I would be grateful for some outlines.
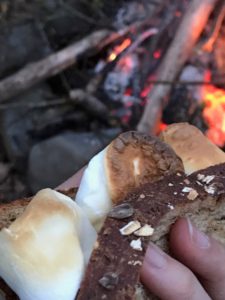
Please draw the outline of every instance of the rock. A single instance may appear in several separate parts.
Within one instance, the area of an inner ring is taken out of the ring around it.
[[[92,30],[93,24],[90,24],[86,21],[70,12],[61,11],[60,15],[56,18],[53,18],[48,21],[45,26],[45,30],[49,39],[51,42],[51,44],[62,47],[71,42],[77,39],[81,36],[85,36],[87,34]]]
[[[37,125],[37,119],[39,122],[43,122],[43,113],[40,114],[40,110],[30,109],[25,105],[28,105],[43,102],[50,95],[51,95],[50,91],[46,85],[41,85],[22,95],[13,99],[13,103],[24,103],[24,106],[18,107],[14,109],[12,108],[2,111],[1,110],[0,117],[1,120],[0,125],[0,132],[3,145],[8,159],[13,163],[15,167],[21,171],[24,171],[25,162],[27,158],[30,148],[34,141],[31,133]]]
[[[0,162],[0,183],[5,180],[5,179],[9,173],[10,169],[10,165],[2,162]]]
[[[109,129],[107,130],[103,130],[98,133],[76,133],[68,131],[39,143],[32,148],[29,158],[28,179],[33,193],[44,187],[49,187],[53,188],[55,187],[67,179],[82,167],[98,152],[102,149],[116,136],[120,133],[120,129]]]
[[[1,78],[8,75],[16,70],[20,68],[24,65],[30,62],[35,61],[45,56],[51,52],[46,38],[44,33],[37,22],[32,21],[24,23],[8,26],[0,31],[0,76]]]

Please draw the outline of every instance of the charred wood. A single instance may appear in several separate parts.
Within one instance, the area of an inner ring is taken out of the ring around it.
[[[190,56],[193,48],[204,29],[210,15],[218,1],[219,0],[205,0],[207,1],[192,0],[187,11],[184,16],[173,41],[172,42],[160,66],[157,77],[157,80],[162,81],[174,81],[182,67]],[[165,106],[165,98],[171,92],[171,85],[158,85],[154,86],[148,97],[148,102],[146,106],[142,117],[137,127],[138,130],[142,132],[152,133],[156,133],[161,119],[163,107]]]
[[[101,43],[111,32],[107,30],[101,30],[93,33],[79,41],[55,53],[50,55],[43,59],[37,62],[28,65],[13,75],[5,79],[0,82],[0,102],[5,101],[25,91],[33,86],[49,77],[53,76],[61,72],[76,62],[80,56],[89,50],[98,49]]]

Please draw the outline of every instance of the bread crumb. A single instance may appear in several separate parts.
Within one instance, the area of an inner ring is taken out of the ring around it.
[[[99,247],[99,244],[98,239],[95,243],[93,248],[96,249],[100,248]]]
[[[207,184],[209,184],[215,177],[215,175],[209,175],[205,177],[203,181],[204,182]]]
[[[172,211],[174,208],[174,206],[169,203],[167,205]],[[175,193],[174,192],[174,194],[175,194]]]
[[[143,250],[142,246],[142,242],[140,238],[136,240],[132,240],[130,243],[130,245],[134,250],[141,251]]]
[[[141,199],[144,199],[145,197],[144,193],[143,195],[142,193],[140,196]]]
[[[187,179],[185,179],[184,182],[185,183],[188,185],[190,184],[190,181]]]
[[[182,190],[183,193],[189,193],[194,189],[189,187],[188,187],[184,187]]]
[[[197,179],[200,181],[204,180],[205,176],[206,175],[201,174],[197,174]]]
[[[175,186],[171,183],[169,183],[168,186]]]
[[[187,196],[188,199],[191,200],[195,200],[197,198],[198,194],[198,192],[196,190],[192,189]]]
[[[204,186],[204,190],[209,194],[210,194],[214,195],[216,191],[215,187],[212,185],[210,186]]]
[[[203,186],[203,184],[201,182],[197,181],[196,181],[198,185]]]
[[[138,265],[142,266],[142,262],[137,260],[138,261],[133,260],[131,261],[130,262],[129,260],[128,265],[133,265],[134,266]]]

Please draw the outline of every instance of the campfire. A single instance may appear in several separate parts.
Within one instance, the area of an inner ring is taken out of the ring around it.
[[[104,128],[118,127],[122,130],[135,129],[144,132],[158,134],[169,124],[176,122],[189,122],[201,129],[209,139],[222,148],[225,147],[225,9],[224,0],[210,0],[202,1],[196,0],[168,1],[133,1],[118,5],[110,27],[98,29],[60,50],[55,51],[41,59],[26,65],[17,71],[0,80],[0,107],[1,111],[27,106],[32,110],[44,110],[54,107],[68,107],[72,110],[76,108],[87,114],[89,118],[97,120],[97,127]],[[27,104],[22,101],[16,102],[12,100],[43,82],[45,82],[53,89],[54,96],[42,102]],[[78,118],[80,123],[86,123],[87,118],[83,120]],[[53,125],[53,134],[57,134],[57,129]],[[48,130],[43,128],[45,139]],[[42,136],[39,129],[37,136]],[[30,144],[34,144],[33,139]]]

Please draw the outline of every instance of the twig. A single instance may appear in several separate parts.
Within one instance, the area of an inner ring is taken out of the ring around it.
[[[49,107],[62,105],[69,104],[69,103],[68,99],[55,99],[57,100],[47,101],[41,101],[37,103],[20,102],[14,103],[0,104],[0,110],[15,109],[22,107],[26,107],[28,109],[40,109]]]
[[[76,9],[75,9],[71,6],[66,3],[64,2],[66,1],[59,1],[61,2],[61,6],[63,6],[67,11],[73,15],[82,19],[88,23],[92,25],[96,25],[97,24],[97,20],[93,20],[95,19],[89,17],[86,15],[85,15]]]
[[[171,81],[150,80],[149,79],[148,84],[161,85],[215,85],[220,84],[222,83],[222,79],[224,78],[225,81],[225,77],[222,77],[221,76],[221,81],[181,81],[177,80]]]
[[[158,72],[157,81],[174,81],[183,66],[189,57],[205,26],[209,17],[215,6],[218,0],[206,0],[202,1],[196,0],[192,0],[186,12],[175,36],[166,54],[163,59]],[[163,106],[165,105],[164,100],[171,90],[172,85],[155,85],[150,93],[148,97],[148,102],[146,106],[142,117],[137,127],[138,130],[142,132],[152,133],[156,133],[160,122]]]
[[[94,96],[90,94],[89,94],[85,91],[77,89],[75,90],[71,90],[69,94],[69,97],[72,102],[76,104],[78,104],[85,108],[85,110],[86,110],[92,114],[93,114],[101,118],[102,119],[107,120],[109,116],[108,110],[106,106],[99,100]]]
[[[75,63],[79,57],[81,55],[91,49],[101,49],[101,43],[111,32],[107,30],[102,30],[93,33],[79,41],[55,53],[50,55],[43,59],[37,62],[28,65],[13,75],[8,77],[0,82],[0,103],[9,99],[17,95],[33,86],[49,77],[53,76],[59,73]]]
[[[218,37],[220,30],[221,27],[223,23],[223,21],[225,17],[225,5],[224,0],[222,1],[220,0],[220,5],[216,15],[215,18],[214,24],[212,26],[212,31],[207,41],[202,45],[202,49],[205,51],[212,52],[215,42]]]
[[[85,110],[92,114],[101,118],[102,119],[106,119],[109,117],[109,113],[107,107],[99,100],[94,96],[83,90],[77,89],[75,90],[71,90],[67,98],[57,99],[50,101],[41,101],[37,103],[22,102],[18,103],[14,103],[0,104],[0,110],[12,109],[16,109],[20,107],[25,107],[28,109],[40,109],[54,106],[65,105],[78,105],[82,106]]]

